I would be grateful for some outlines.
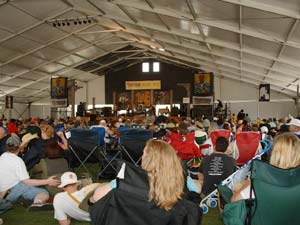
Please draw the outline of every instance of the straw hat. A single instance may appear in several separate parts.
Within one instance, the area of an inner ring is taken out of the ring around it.
[[[88,185],[83,188],[84,196],[84,198],[81,203],[80,202],[79,208],[85,211],[88,211],[89,205],[89,203],[95,203],[91,197],[92,197],[96,189],[97,188],[106,185],[106,183],[100,184],[102,183],[95,183]]]
[[[28,133],[22,137],[22,141],[21,146],[23,147],[27,147],[27,146],[31,140],[39,138],[37,134],[36,133],[34,134]]]

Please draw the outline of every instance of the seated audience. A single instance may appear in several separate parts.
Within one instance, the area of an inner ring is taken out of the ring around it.
[[[203,159],[199,168],[199,180],[203,180],[202,193],[206,195],[212,192],[221,181],[225,179],[230,175],[236,170],[236,163],[234,159],[226,154],[225,153],[229,145],[228,139],[224,137],[220,137],[216,140],[216,144],[214,153],[208,156]]]
[[[271,153],[270,164],[277,167],[284,169],[294,168],[295,167],[299,167],[300,165],[300,142],[299,140],[294,134],[290,133],[285,133],[276,137],[274,141],[274,145]],[[243,199],[247,199],[250,198],[250,180],[246,180],[243,184],[239,186],[241,188],[236,189],[231,199],[232,203],[233,202]],[[252,191],[252,197],[255,197],[255,195]]]
[[[3,153],[0,158],[0,199],[4,198],[6,202],[8,202],[12,204],[18,202],[23,196],[23,198],[32,202],[31,209],[42,209],[49,206],[45,204],[49,198],[49,193],[44,189],[37,187],[40,186],[46,186],[44,185],[56,186],[59,184],[59,180],[56,180],[55,177],[50,177],[47,179],[39,180],[30,178],[25,165],[22,159],[18,157],[20,142],[19,138],[17,136],[13,136],[8,138],[6,144],[7,144],[6,148],[7,152]]]

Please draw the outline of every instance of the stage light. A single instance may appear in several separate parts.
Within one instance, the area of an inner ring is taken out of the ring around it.
[[[62,25],[63,26],[65,26],[65,22],[63,20]]]
[[[59,26],[60,28],[61,25],[59,21],[57,24],[57,26]]]
[[[52,27],[56,27],[56,23],[51,24],[54,26]]]
[[[75,24],[73,25],[77,25],[77,21],[72,22]]]
[[[88,21],[89,24],[92,22],[90,18]]]
[[[68,21],[66,22],[67,26],[70,26],[70,22]]]
[[[81,25],[83,23],[79,20],[78,19],[78,24]]]

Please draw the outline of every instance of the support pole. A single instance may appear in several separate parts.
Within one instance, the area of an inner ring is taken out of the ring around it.
[[[297,112],[298,118],[300,114],[299,110],[300,112],[299,107],[299,85],[298,83],[297,88],[296,102],[296,105]]]

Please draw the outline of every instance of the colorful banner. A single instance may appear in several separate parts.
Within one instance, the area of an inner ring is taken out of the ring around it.
[[[213,74],[211,73],[198,73],[194,75],[194,95],[197,96],[212,96],[214,88],[213,90],[214,85],[213,80]]]
[[[51,78],[51,99],[64,99],[68,97],[67,94],[68,94],[67,83],[67,78],[63,77],[60,77],[56,78]]]
[[[149,80],[145,81],[126,81],[125,84],[126,90],[160,90],[161,88],[161,81],[159,80]]]

